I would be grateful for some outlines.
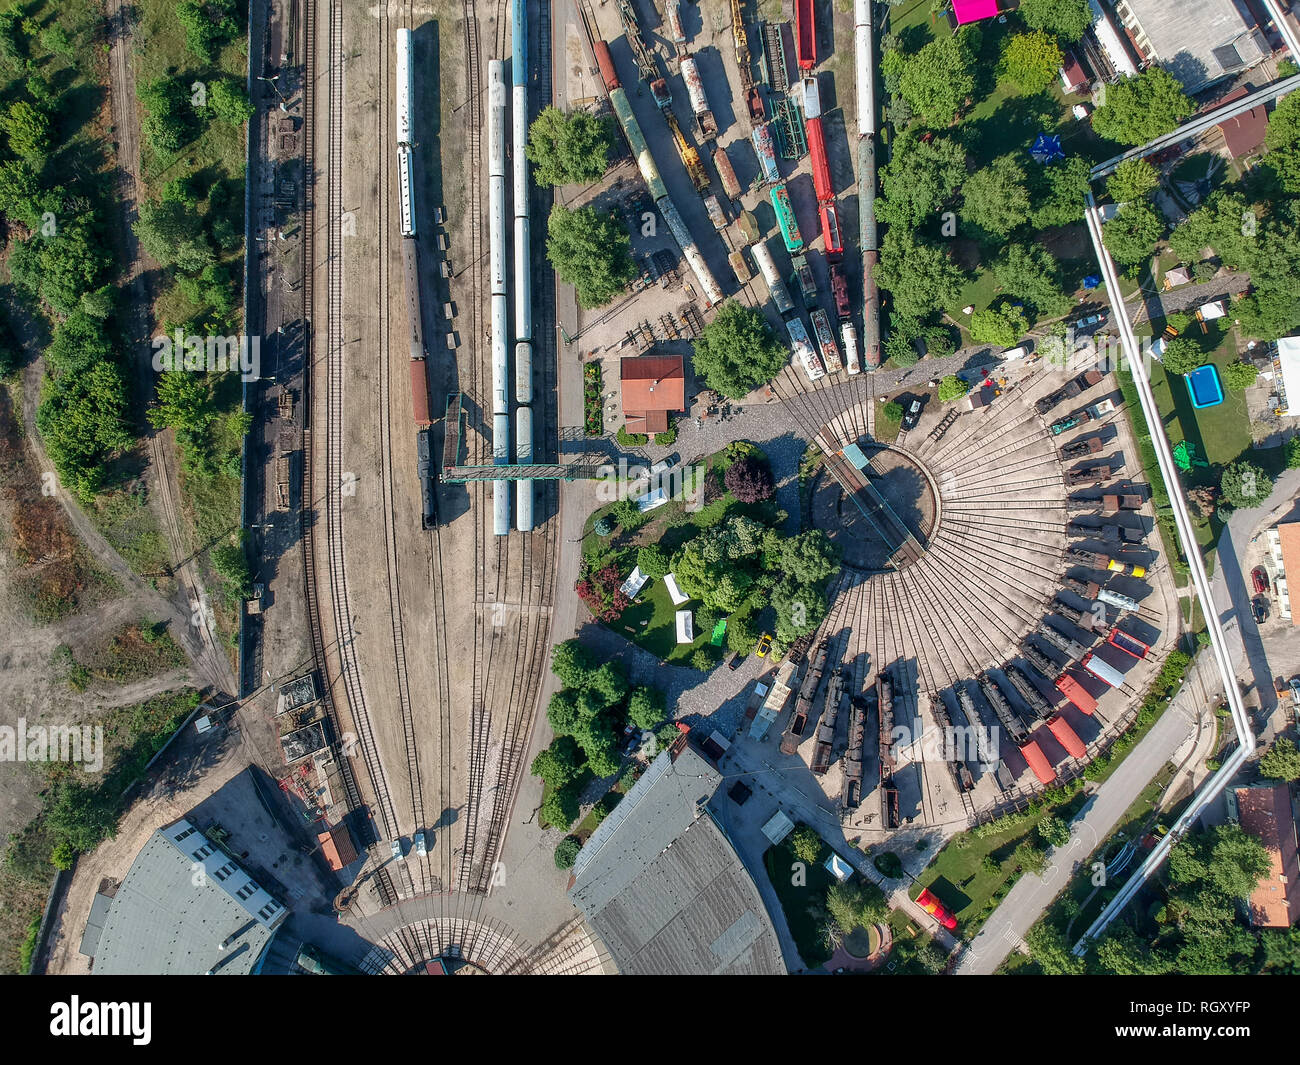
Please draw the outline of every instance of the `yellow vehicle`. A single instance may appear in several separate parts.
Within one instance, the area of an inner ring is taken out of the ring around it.
[[[757,657],[762,658],[766,657],[771,647],[772,641],[772,637],[767,634],[763,634],[759,640],[756,648],[756,652]]]

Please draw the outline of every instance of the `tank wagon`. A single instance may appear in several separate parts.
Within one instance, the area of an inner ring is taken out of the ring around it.
[[[759,270],[768,286],[770,295],[779,313],[783,316],[794,310],[794,302],[785,283],[778,272],[769,247],[765,241],[761,240],[751,246],[753,254]]]
[[[534,341],[532,315],[531,240],[530,193],[527,155],[528,123],[527,80],[529,67],[527,41],[528,33],[526,0],[512,0],[511,30],[512,36],[511,74],[512,78],[512,155],[514,243],[514,341],[516,424],[516,464],[530,464],[534,461],[533,376]],[[515,482],[515,528],[522,532],[532,531],[534,525],[535,484],[530,480],[522,479]]]
[[[718,131],[717,123],[709,106],[696,60],[691,55],[681,59],[680,70],[686,85],[688,98],[695,120],[698,133],[703,140],[710,140],[716,138]]]
[[[509,465],[511,447],[508,366],[509,341],[505,219],[506,173],[506,122],[507,96],[505,84],[505,61],[491,59],[488,64],[488,115],[487,120],[489,211],[489,264],[491,315],[490,338],[492,367],[493,465]],[[510,531],[511,505],[511,486],[509,481],[495,479],[492,483],[493,501],[493,532],[501,537]]]

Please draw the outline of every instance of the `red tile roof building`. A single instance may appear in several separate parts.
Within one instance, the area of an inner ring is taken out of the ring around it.
[[[679,355],[664,356],[642,356],[622,359],[620,370],[622,389],[622,403],[627,433],[654,434],[664,432],[669,428],[669,414],[685,411],[685,383],[683,358]]]
[[[1264,105],[1260,104],[1250,110],[1217,124],[1223,135],[1226,147],[1233,159],[1240,159],[1257,151],[1263,143],[1268,127],[1268,121]],[[1231,103],[1247,95],[1250,91],[1244,86],[1240,86],[1216,102],[1215,107]]]
[[[1249,900],[1250,922],[1258,927],[1286,928],[1291,926],[1300,915],[1300,896],[1297,892],[1297,884],[1300,880],[1300,854],[1297,847],[1296,829],[1287,784],[1239,787],[1235,794],[1240,824],[1243,830],[1261,841],[1270,853],[1270,871],[1259,882]]]

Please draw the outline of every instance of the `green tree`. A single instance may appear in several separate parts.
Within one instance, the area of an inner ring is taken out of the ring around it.
[[[969,330],[973,339],[980,343],[985,343],[1004,348],[1014,347],[1028,331],[1029,325],[1022,309],[1005,304],[972,313]]]
[[[1293,741],[1286,737],[1279,737],[1259,761],[1261,773],[1268,778],[1289,781],[1300,780],[1300,752]]]
[[[1161,355],[1161,361],[1167,373],[1171,375],[1186,375],[1208,361],[1208,355],[1191,337],[1179,336],[1167,341],[1165,348]]]
[[[1125,203],[1114,217],[1103,224],[1104,243],[1118,265],[1132,267],[1149,259],[1155,254],[1155,246],[1164,234],[1165,226],[1155,209],[1144,200]]]
[[[1017,11],[1030,28],[1051,32],[1069,43],[1079,40],[1093,21],[1087,0],[1022,0]]]
[[[252,594],[252,578],[243,541],[237,544],[227,543],[220,544],[212,549],[209,556],[213,569],[225,584],[228,595],[235,599],[246,599]]]
[[[1036,827],[1037,834],[1044,844],[1054,847],[1062,847],[1068,844],[1070,837],[1069,825],[1057,817],[1049,814],[1042,817]]]
[[[1300,436],[1294,436],[1287,441],[1285,452],[1287,468],[1300,468]]]
[[[1250,508],[1260,506],[1266,501],[1272,490],[1272,480],[1264,470],[1256,464],[1246,461],[1237,461],[1225,467],[1221,477],[1221,494],[1224,501],[1237,508]]]
[[[1263,971],[1291,975],[1300,974],[1300,928],[1293,927],[1284,930],[1274,929],[1265,929],[1260,936],[1260,945],[1262,949],[1262,967]]]
[[[955,375],[947,375],[942,378],[938,387],[938,397],[941,403],[947,403],[964,397],[968,391],[967,384]]]
[[[779,643],[787,646],[806,633],[814,631],[825,616],[827,608],[825,593],[820,586],[809,584],[801,584],[789,579],[783,579],[773,589],[770,598],[770,603],[777,615],[775,636]]]
[[[669,556],[662,546],[658,544],[647,544],[639,548],[637,554],[637,565],[645,575],[653,580],[662,579],[669,571]]]
[[[155,150],[166,155],[174,154],[197,135],[198,129],[195,112],[182,82],[177,78],[160,77],[139,86],[139,98],[145,113],[141,127],[146,139]]]
[[[570,210],[557,204],[552,209],[548,223],[547,255],[561,279],[575,288],[579,303],[586,309],[605,305],[626,288],[636,275],[630,252],[630,237],[611,215],[602,215],[590,206]]]
[[[1012,83],[1022,93],[1029,95],[1042,92],[1055,81],[1063,59],[1062,52],[1055,39],[1047,33],[1037,31],[1026,34],[1015,34],[1008,39],[1003,49],[999,67],[999,77]]]
[[[667,714],[664,696],[660,689],[644,686],[634,687],[628,699],[627,712],[629,720],[639,728],[645,731],[652,731],[663,722]]]
[[[1159,173],[1154,165],[1141,157],[1122,161],[1107,179],[1106,187],[1109,194],[1116,203],[1123,203],[1144,198],[1158,187],[1160,180]]]
[[[599,118],[585,111],[564,112],[553,106],[546,106],[531,124],[526,154],[535,167],[534,176],[540,185],[587,184],[599,180],[606,170],[609,153],[614,141],[609,118]]]
[[[818,862],[821,856],[823,845],[821,838],[813,828],[807,825],[799,825],[791,833],[789,838],[791,849],[796,859],[810,865]]]
[[[567,832],[577,818],[579,811],[579,804],[577,796],[571,788],[552,789],[544,799],[539,811],[539,819],[548,826],[558,828]]]
[[[41,201],[42,190],[38,175],[30,165],[21,160],[8,160],[0,164],[0,208],[8,217],[23,222],[30,230],[35,230],[39,224],[43,205]]]
[[[927,44],[915,54],[906,58],[899,85],[899,92],[912,108],[928,125],[940,127],[949,125],[975,88],[974,61],[963,35],[943,36]]]
[[[1235,361],[1222,368],[1222,375],[1228,388],[1235,391],[1243,391],[1254,385],[1260,371],[1254,364],[1241,361]]]
[[[840,549],[820,530],[813,529],[790,537],[782,542],[779,557],[778,570],[785,577],[802,584],[818,584],[838,570],[840,565]]]
[[[1034,310],[1038,317],[1055,317],[1066,313],[1071,307],[1070,297],[1066,294],[1061,283],[1059,262],[1041,245],[1035,242],[1026,244],[1013,244],[992,264],[993,275],[1003,291],[1014,294]]]
[[[206,63],[213,63],[220,48],[239,34],[240,25],[234,0],[180,0],[175,10],[177,20],[186,32],[186,46],[191,53]]]
[[[1064,161],[1039,168],[1034,172],[1031,200],[1033,226],[1041,229],[1078,222],[1083,220],[1087,194],[1090,188],[1089,165],[1085,158],[1075,155]]]
[[[125,380],[116,366],[107,362],[98,362],[78,373],[63,374],[52,380],[47,379],[37,414],[37,425],[62,483],[76,494],[82,502],[90,502],[102,483],[105,465],[109,458],[132,444],[132,437],[127,427],[128,400]]]
[[[111,359],[114,349],[111,341],[100,322],[80,311],[75,311],[56,328],[52,341],[45,353],[49,366],[61,375],[82,373],[98,363]]]
[[[1066,940],[1063,930],[1048,921],[1038,921],[1025,937],[1026,946],[1045,975],[1078,975],[1084,972],[1085,964],[1083,959],[1074,957],[1071,951],[1072,944]]]
[[[934,137],[927,143],[916,133],[902,133],[895,139],[889,162],[880,172],[881,194],[876,203],[877,219],[885,224],[915,229],[951,199],[967,177],[966,151],[957,141],[944,137]]]
[[[1041,873],[1046,867],[1046,853],[1029,839],[1024,839],[1015,849],[1012,854],[1012,863],[1027,873]]]
[[[547,710],[547,721],[556,735],[573,735],[583,720],[579,700],[579,692],[571,688],[566,688],[552,694]]]
[[[778,374],[789,358],[788,350],[778,341],[761,312],[729,299],[694,341],[694,371],[701,376],[709,387],[732,399],[740,399]]]
[[[203,230],[202,219],[193,208],[175,201],[144,201],[139,205],[138,216],[133,228],[143,250],[165,267],[172,266],[184,272],[197,272],[214,262],[215,256]]]
[[[217,119],[236,126],[242,125],[252,118],[255,113],[255,107],[249,100],[244,88],[231,78],[223,78],[213,82],[209,87],[208,103]]]
[[[892,295],[894,309],[898,314],[918,319],[955,301],[964,278],[964,273],[950,258],[947,250],[919,242],[900,227],[892,227],[883,238],[879,263],[879,284]],[[897,354],[891,348],[891,355],[897,362]]]
[[[596,666],[589,653],[575,637],[553,646],[551,656],[552,670],[566,688],[582,688],[587,686],[589,676]]]
[[[50,147],[51,126],[48,114],[37,106],[24,100],[18,100],[8,104],[5,110],[0,113],[0,124],[8,138],[10,147],[15,154],[25,159],[34,159],[43,156]]]
[[[586,764],[585,756],[572,736],[565,735],[556,737],[549,746],[538,753],[531,764],[530,772],[554,789],[562,788],[580,776]]]
[[[575,837],[570,835],[561,840],[555,849],[554,856],[555,865],[559,869],[568,869],[572,868],[581,849],[581,842]]]
[[[890,401],[881,408],[882,413],[887,420],[894,422],[901,422],[904,412],[902,404],[896,401]]]
[[[858,927],[864,927],[884,917],[889,910],[880,889],[873,884],[865,885],[854,883],[835,883],[829,887],[826,894],[825,905],[829,918],[842,934],[846,935]]]
[[[1026,222],[1030,216],[1030,201],[1026,183],[1027,175],[1020,163],[1011,155],[1003,155],[970,176],[963,188],[962,220],[975,227],[987,236],[1002,237]]]
[[[1273,173],[1282,189],[1292,195],[1300,194],[1300,98],[1294,93],[1290,93],[1277,102],[1275,109],[1269,118],[1265,142],[1268,152],[1262,164]]]
[[[88,853],[103,841],[116,836],[118,810],[116,804],[107,793],[108,789],[91,786],[83,782],[79,775],[66,774],[57,778],[50,788],[45,805],[46,828],[54,844],[76,853]]]
[[[613,662],[604,662],[587,676],[587,689],[599,700],[603,707],[610,707],[622,701],[628,694],[628,682],[625,674],[619,665]]]
[[[149,422],[157,428],[172,428],[182,431],[197,432],[210,423],[216,413],[212,403],[207,384],[201,375],[183,371],[167,371],[158,376],[156,400],[148,412]]]
[[[1152,66],[1139,75],[1122,79],[1106,87],[1105,102],[1093,114],[1092,126],[1099,135],[1123,144],[1138,145],[1170,132],[1195,112],[1196,106],[1185,94],[1178,80],[1163,67]]]

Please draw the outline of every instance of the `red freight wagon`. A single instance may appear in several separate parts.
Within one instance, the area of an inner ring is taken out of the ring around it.
[[[417,427],[428,427],[431,423],[429,394],[426,376],[426,364],[424,359],[410,361],[410,376],[413,405],[414,421]]]
[[[1058,715],[1053,715],[1047,722],[1049,730],[1062,746],[1072,757],[1079,758],[1085,757],[1086,747],[1068,723]]]
[[[837,207],[835,203],[831,201],[820,206],[819,213],[826,254],[832,256],[839,256],[843,251],[843,247]]]
[[[1090,716],[1095,713],[1097,706],[1095,698],[1069,673],[1065,673],[1055,681],[1055,686],[1077,709]]]
[[[1020,748],[1030,768],[1039,781],[1044,785],[1051,784],[1056,778],[1056,773],[1035,741],[1030,740]]]
[[[1138,659],[1144,659],[1150,651],[1149,646],[1115,627],[1109,634],[1108,641],[1111,645]]]
[[[600,73],[607,90],[612,91],[621,85],[617,76],[608,44],[602,40],[595,43],[594,50]]]
[[[796,44],[797,63],[800,69],[811,70],[816,64],[816,38],[813,0],[795,0]]]
[[[833,192],[829,171],[821,118],[808,119],[805,123],[805,127],[812,164],[812,173],[816,198],[820,204],[832,198]]]

